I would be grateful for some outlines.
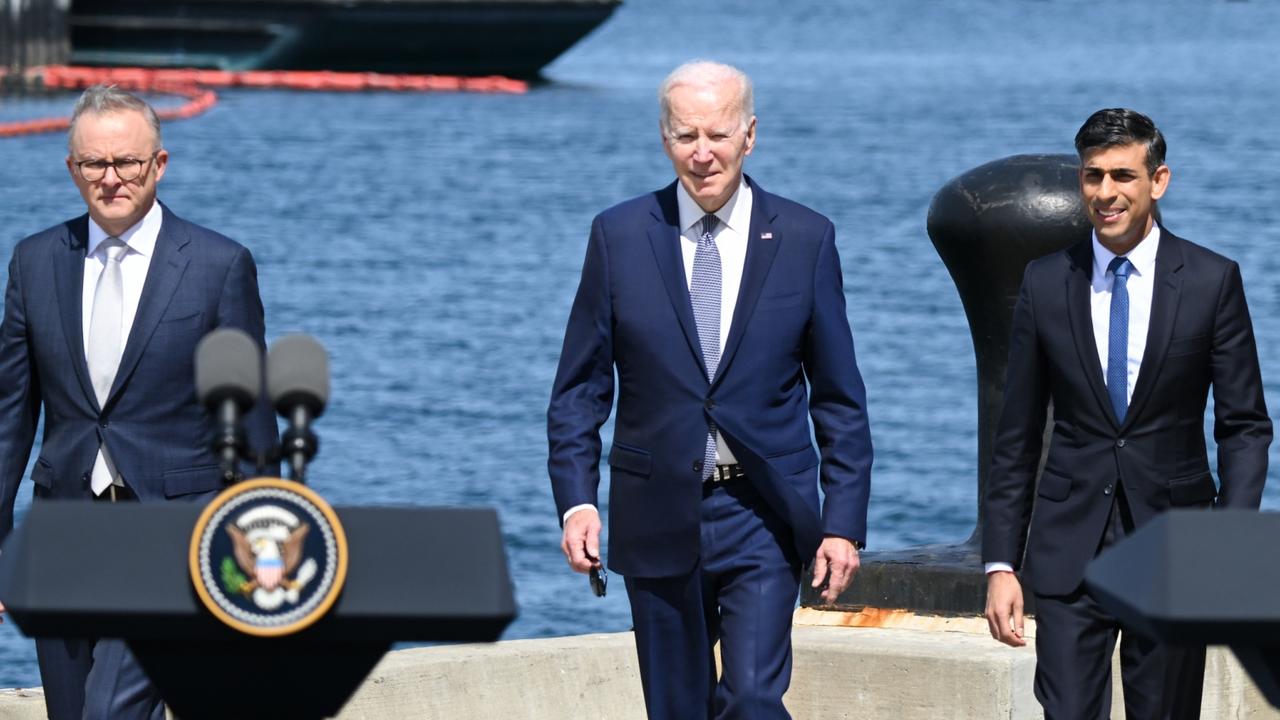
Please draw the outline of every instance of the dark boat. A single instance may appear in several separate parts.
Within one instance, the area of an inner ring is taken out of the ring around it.
[[[622,0],[72,0],[70,18],[71,62],[78,65],[216,68],[226,70],[332,70],[535,78],[541,69],[609,17]]]

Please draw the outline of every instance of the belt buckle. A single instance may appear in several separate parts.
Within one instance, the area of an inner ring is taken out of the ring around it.
[[[742,476],[739,465],[734,464],[730,465],[716,465],[714,476],[714,482],[719,483],[724,483]]]

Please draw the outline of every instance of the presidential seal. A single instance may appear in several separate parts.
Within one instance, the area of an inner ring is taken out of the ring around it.
[[[200,514],[191,540],[189,558],[190,575],[202,604],[219,620],[237,630],[255,636],[280,636],[306,629],[328,611],[342,589],[347,567],[346,537],[335,512],[319,495],[302,484],[275,478],[259,478],[235,484],[216,497]]]

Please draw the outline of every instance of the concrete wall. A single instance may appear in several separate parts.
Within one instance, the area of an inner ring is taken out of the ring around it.
[[[1035,720],[1043,717],[1031,691],[1035,660],[1033,650],[1007,648],[988,638],[982,619],[909,618],[891,623],[893,627],[847,627],[834,612],[820,625],[798,624],[794,632],[795,672],[787,703],[796,720]],[[389,718],[467,718],[473,720],[560,720],[568,716],[594,720],[645,720],[631,633],[620,633],[403,650],[391,653],[379,664],[339,717],[343,720],[385,720]],[[1227,649],[1211,648],[1208,655],[1203,720],[1280,720],[1280,713],[1269,707]],[[33,691],[0,691],[0,720],[44,718],[42,696]],[[797,622],[812,620],[798,613]]]

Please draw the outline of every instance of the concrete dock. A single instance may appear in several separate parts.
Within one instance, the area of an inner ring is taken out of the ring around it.
[[[794,679],[786,701],[795,720],[1031,720],[1043,718],[1032,691],[1035,656],[1032,648],[1010,649],[990,639],[984,618],[919,616],[908,613],[837,613],[800,609],[796,614]],[[477,720],[556,719],[643,720],[645,716],[631,633],[619,633],[402,650],[387,654],[338,717],[342,720],[384,720],[388,718],[433,718]],[[1202,720],[1280,720],[1280,712],[1269,706],[1227,648],[1211,647],[1208,654]],[[37,689],[0,691],[0,720],[44,719],[43,695]],[[1113,716],[1123,716],[1117,675]],[[1034,622],[1028,622],[1027,634],[1034,636]]]

